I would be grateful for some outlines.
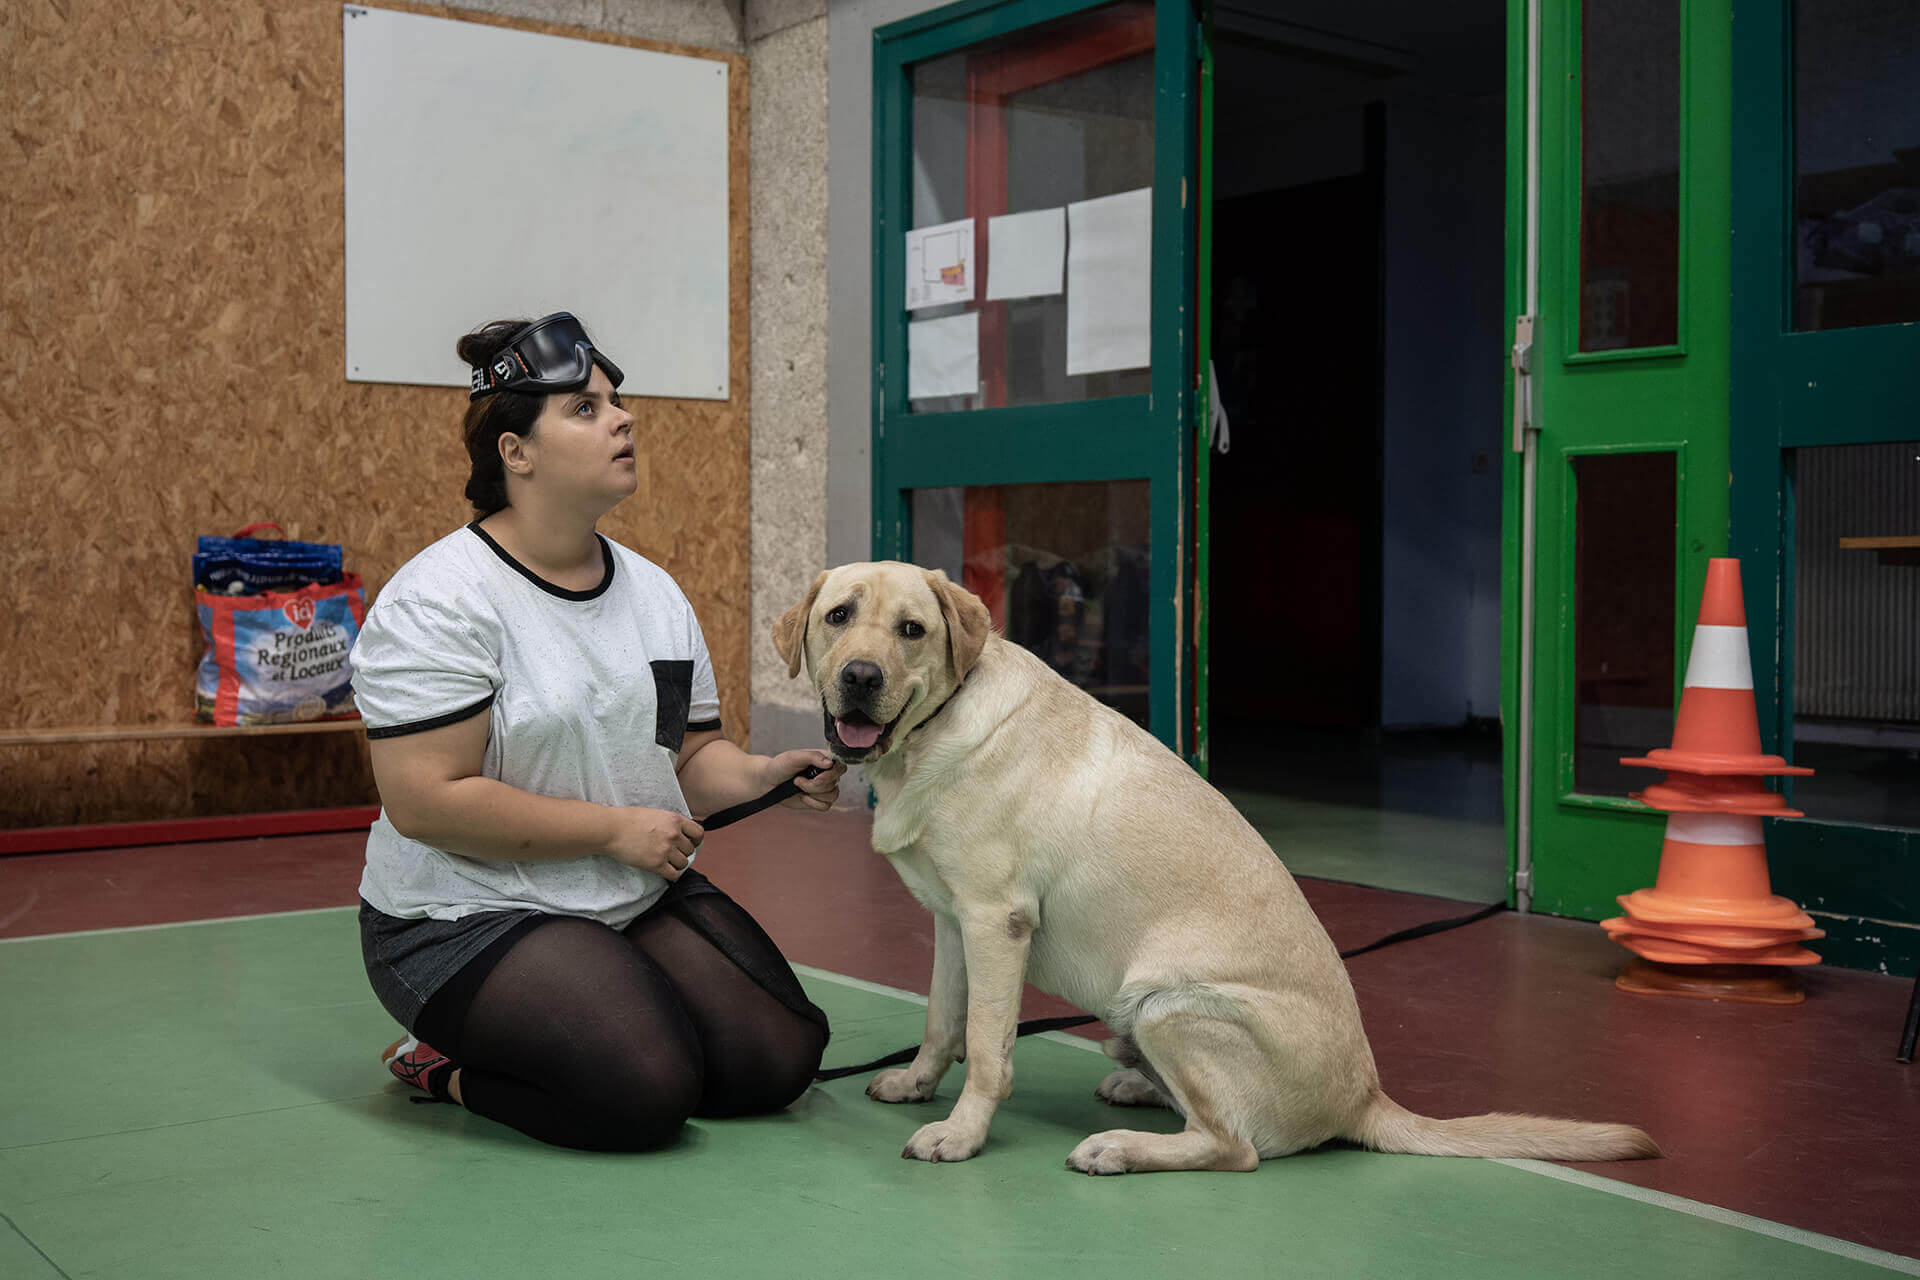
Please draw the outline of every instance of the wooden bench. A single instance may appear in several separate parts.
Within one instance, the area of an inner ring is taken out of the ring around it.
[[[156,844],[365,829],[379,814],[377,805],[345,808],[293,811],[0,831],[0,856]],[[198,723],[59,727],[0,730],[0,747],[30,747],[160,740],[224,739],[363,732],[364,721],[354,718],[267,725],[219,726]]]
[[[282,724],[237,726],[218,726],[206,724],[176,724],[62,727],[0,730],[0,746],[39,746],[75,743],[99,743],[146,740],[268,736],[337,732],[357,732],[363,728],[363,720],[354,719],[320,720]]]
[[[1840,548],[1848,550],[1874,550],[1881,565],[1920,565],[1920,534],[1882,537],[1843,537],[1839,539]]]

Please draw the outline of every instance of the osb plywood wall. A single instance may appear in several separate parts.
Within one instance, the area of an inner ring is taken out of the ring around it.
[[[0,394],[1,728],[176,724],[191,720],[199,642],[189,583],[194,538],[273,518],[296,537],[340,543],[372,593],[416,550],[467,520],[461,391],[344,382],[341,5],[335,0],[240,0],[216,6],[173,0],[21,0],[0,12],[0,283],[6,393]],[[742,57],[433,6],[394,4],[387,7],[723,60],[730,64],[731,402],[637,401],[641,488],[601,529],[665,566],[692,598],[713,655],[730,736],[745,740],[748,699],[747,69]],[[0,828],[374,803],[361,735],[330,735],[0,748]]]

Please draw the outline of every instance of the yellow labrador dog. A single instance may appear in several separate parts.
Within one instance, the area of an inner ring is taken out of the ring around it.
[[[1116,1129],[1090,1136],[1069,1154],[1068,1167],[1090,1173],[1199,1169],[1238,1170],[1340,1138],[1399,1153],[1602,1160],[1658,1155],[1651,1138],[1634,1127],[1500,1114],[1441,1120],[1411,1114],[1383,1094],[1350,981],[1335,948],[1282,863],[1226,799],[1148,733],[1067,682],[1030,653],[992,633],[984,604],[938,572],[889,561],[824,571],[772,631],[792,676],[805,664],[823,703],[827,741],[839,759],[863,765],[877,798],[872,841],[936,918],[936,948],[924,1040],[910,1066],[878,1073],[866,1092],[881,1102],[927,1101],[954,1060],[968,1062],[964,1086],[949,1117],[919,1128],[902,1154],[927,1161],[964,1161],[979,1152],[998,1104],[1011,1093],[1011,1055],[1024,979],[1104,1018],[1114,1034],[1107,1051],[1120,1065],[1096,1090],[1111,1103],[1173,1106],[1186,1120],[1184,1132],[1162,1134]]]

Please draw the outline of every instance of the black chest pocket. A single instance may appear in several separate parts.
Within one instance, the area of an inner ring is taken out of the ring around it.
[[[694,663],[690,660],[657,660],[650,663],[655,683],[657,705],[656,714],[656,744],[676,753],[681,749],[690,716],[692,678]]]

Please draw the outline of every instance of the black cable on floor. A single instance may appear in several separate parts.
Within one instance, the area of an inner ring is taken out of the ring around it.
[[[1371,943],[1339,953],[1342,959],[1349,959],[1384,947],[1465,926],[1509,909],[1504,902],[1492,904],[1462,917],[1429,922],[1390,934]]]
[[[1389,934],[1368,944],[1338,953],[1342,959],[1349,959],[1378,949],[1462,927],[1507,910],[1506,904],[1501,901],[1461,917],[1428,922]],[[918,1046],[911,1046],[866,1063],[821,1070],[814,1077],[818,1083],[910,1062],[917,1053]],[[1070,1015],[1026,1020],[1018,1024],[1015,1036],[1025,1036],[1045,1031],[1065,1029],[1100,1021],[1095,1015]]]

